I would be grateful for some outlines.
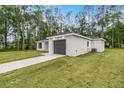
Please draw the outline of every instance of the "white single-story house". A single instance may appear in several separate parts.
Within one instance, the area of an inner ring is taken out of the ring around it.
[[[66,34],[58,35],[49,37],[48,36],[46,40],[42,40],[37,42],[37,50],[46,51],[48,51],[49,54],[61,54],[71,56],[76,56],[87,53],[93,51],[99,52],[103,52],[104,50],[104,44],[105,40],[102,38],[91,38],[77,34],[78,33],[70,33]]]

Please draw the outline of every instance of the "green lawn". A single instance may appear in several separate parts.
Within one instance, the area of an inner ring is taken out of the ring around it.
[[[91,53],[84,55],[76,57],[66,57],[60,58],[50,61],[27,67],[17,70],[3,74],[0,74],[0,87],[62,87],[70,88],[75,87],[94,87],[98,88],[105,87],[111,87],[115,88],[120,87],[124,88],[124,49],[107,49],[105,52],[101,53]]]
[[[28,58],[39,56],[41,55],[41,52],[40,52],[33,50],[29,50],[27,51],[0,51],[0,65],[2,63],[6,63],[12,61],[23,59]]]

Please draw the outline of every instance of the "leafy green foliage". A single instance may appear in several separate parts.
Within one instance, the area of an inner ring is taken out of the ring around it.
[[[124,42],[124,38],[123,40],[124,35],[121,29],[124,29],[122,28],[118,28],[117,24],[116,23],[120,21],[121,23],[123,20],[123,10],[124,6],[102,5],[101,6],[89,5],[84,6],[74,17],[74,11],[67,11],[66,13],[62,13],[60,9],[58,8],[54,8],[46,6],[37,6],[39,5],[29,6],[20,5],[14,6],[10,6],[2,5],[0,9],[0,40],[1,38],[0,47],[6,49],[15,48],[19,50],[36,49],[36,41],[44,39],[49,36],[55,35],[61,33],[77,32],[78,33],[85,36],[98,37],[104,38],[104,36],[108,43],[109,41],[109,47],[110,45],[114,48],[115,47],[120,47]],[[108,27],[111,28],[115,28],[111,30],[113,31],[106,31],[109,30]],[[13,47],[10,46],[13,45]]]
[[[107,31],[105,32],[105,38],[107,40],[106,43],[108,46],[112,46],[112,38],[114,40],[114,46],[113,47],[117,47],[120,48],[122,43],[123,44],[124,43],[124,24],[120,22],[117,22],[113,27],[108,29]],[[113,38],[114,38],[114,39]]]

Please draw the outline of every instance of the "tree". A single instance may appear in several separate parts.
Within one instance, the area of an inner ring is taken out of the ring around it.
[[[104,32],[109,23],[109,15],[108,10],[109,6],[101,5],[103,6],[98,6],[98,12],[96,14],[96,18],[98,19],[97,22],[98,26],[102,27],[101,28],[101,35],[102,39],[104,36]]]
[[[79,33],[82,35],[86,35],[86,20],[84,14],[81,12],[79,12],[76,17],[77,21],[79,24]]]
[[[4,37],[4,44],[6,50],[7,48],[7,37],[9,33],[11,26],[11,22],[12,10],[12,6],[1,6],[0,13],[0,22],[1,26],[0,33],[2,33]]]
[[[120,20],[121,19],[121,15],[122,15],[122,9],[123,9],[123,6],[115,6],[115,5],[113,5],[109,7],[109,15],[111,16],[109,18],[112,25],[111,26],[115,26],[116,23],[118,23]],[[114,32],[115,32],[115,29],[113,29],[113,31],[112,31],[112,47],[116,47],[114,46],[114,38],[115,38]],[[120,41],[119,38],[118,38],[118,46],[120,46]],[[113,27],[114,28],[114,27]],[[118,34],[119,35],[119,34]],[[119,37],[119,36],[118,37]]]
[[[39,40],[46,39],[46,37],[58,34],[59,33],[77,32],[81,34],[81,35],[105,38],[109,44],[113,47],[121,47],[121,44],[124,43],[123,23],[123,14],[124,16],[123,10],[124,6],[104,6],[106,5],[98,6],[93,6],[85,5],[87,6],[82,6],[82,10],[78,12],[75,14],[73,11],[68,11],[64,13],[58,8],[54,8],[51,6],[27,6],[19,5],[21,6],[16,5],[18,6],[1,6],[0,11],[0,35],[1,41],[5,49],[9,48],[9,44],[14,44],[14,47],[19,50],[29,49],[33,49],[36,48],[36,41]],[[12,41],[10,41],[10,37],[12,37]]]
[[[119,22],[116,22],[114,26],[108,29],[105,33],[105,37],[104,37],[107,41],[107,46],[113,46],[115,48],[116,47],[121,48],[121,44],[124,43],[123,39],[124,41],[124,24],[122,24],[122,23],[118,21]],[[114,40],[112,37],[114,34]],[[114,29],[114,30],[113,31],[113,29]],[[113,34],[113,35],[112,36],[112,34]],[[113,42],[112,43],[112,41],[113,41]]]

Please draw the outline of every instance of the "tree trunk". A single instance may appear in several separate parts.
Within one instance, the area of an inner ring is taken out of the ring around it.
[[[29,47],[31,51],[32,49],[32,39],[31,37],[29,43],[30,41],[30,47]]]
[[[23,33],[23,44],[22,49],[25,50],[25,38]]]
[[[25,41],[24,34],[25,33],[21,32],[21,49],[24,50],[25,48]]]
[[[121,48],[120,37],[119,30],[118,33],[118,48]]]
[[[17,39],[18,37],[17,42],[17,50],[20,50],[20,32],[19,28],[20,30],[19,26],[19,22],[17,25]]]
[[[114,30],[112,30],[112,48],[114,48]]]
[[[5,33],[5,49],[7,49],[7,33]]]
[[[4,32],[5,36],[4,34],[5,40],[4,45],[5,43],[5,49],[7,49],[7,38],[8,26],[7,19],[5,17],[5,34]]]
[[[117,33],[118,31],[118,48],[121,48],[120,36],[120,31],[118,29]],[[118,21],[118,27],[119,25],[119,19],[117,19]]]
[[[102,26],[101,38],[105,37],[104,36],[104,27]]]
[[[17,46],[17,50],[20,50],[20,41],[19,37],[19,33],[18,31],[18,35]]]

